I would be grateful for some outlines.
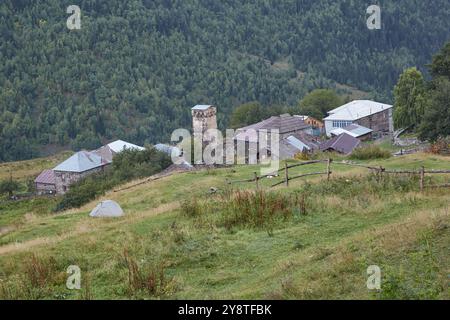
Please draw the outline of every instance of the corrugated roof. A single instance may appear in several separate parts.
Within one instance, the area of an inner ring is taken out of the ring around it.
[[[324,142],[320,145],[320,150],[324,151],[329,150],[331,149],[344,154],[348,154],[350,153],[361,143],[360,140],[352,136],[345,133],[342,134]]]
[[[282,134],[293,132],[309,128],[311,126],[303,121],[300,117],[292,116],[288,114],[284,114],[279,116],[273,116],[260,122],[241,128],[237,129],[237,133],[235,137],[236,140],[243,140],[241,139],[247,135],[244,132],[250,129],[257,130],[279,130],[279,133]],[[257,138],[254,134],[250,133],[248,135],[253,139]]]
[[[368,100],[356,100],[342,106],[328,112],[329,116],[323,120],[343,120],[350,121],[357,120],[382,111],[390,109],[394,106],[386,104]]]
[[[179,156],[181,155],[181,151],[179,148],[172,146],[164,144],[157,144],[153,147],[159,151],[165,153],[171,157],[173,150],[177,156]]]
[[[72,172],[76,172],[78,173],[83,172],[97,168],[106,164],[99,155],[92,152],[85,151],[81,151],[76,153],[53,169],[55,171]]]
[[[373,132],[373,130],[357,124],[353,124],[349,126],[344,128],[339,128],[335,129],[330,132],[331,134],[336,136],[341,134],[344,133],[348,134],[356,138],[369,134],[369,133]]]
[[[301,131],[299,132],[294,133],[290,136],[292,136],[299,140],[306,145],[311,149],[318,149],[320,144],[319,140],[315,137],[311,135]]]
[[[35,183],[48,184],[54,184],[56,183],[54,171],[52,170],[44,170],[34,181]]]
[[[300,140],[293,136],[290,136],[286,138],[286,141],[293,146],[299,150],[302,151],[305,149],[309,151],[311,148]]]
[[[107,145],[113,152],[118,153],[119,153],[126,149],[134,149],[142,151],[146,149],[145,148],[128,142],[121,140],[117,140]]]
[[[111,150],[111,148],[107,145],[93,151],[92,152],[98,155],[102,158],[103,162],[108,163],[112,163],[114,155],[116,154],[115,152]]]
[[[192,110],[199,110],[203,111],[208,109],[214,106],[212,105],[197,105],[193,107]]]

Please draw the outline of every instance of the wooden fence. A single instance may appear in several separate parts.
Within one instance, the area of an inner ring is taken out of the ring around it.
[[[303,162],[289,165],[285,161],[285,166],[277,171],[271,174],[260,176],[259,177],[255,171],[253,178],[243,180],[227,181],[228,184],[255,182],[257,190],[259,188],[261,179],[281,175],[284,171],[284,179],[270,186],[272,188],[284,184],[287,188],[289,185],[289,181],[295,180],[304,177],[311,176],[326,175],[329,182],[332,172],[331,168],[332,164],[349,166],[365,168],[377,174],[377,179],[379,182],[384,174],[402,174],[419,175],[419,187],[422,192],[426,188],[443,188],[450,187],[450,184],[432,185],[425,185],[425,178],[426,174],[450,174],[450,170],[426,170],[423,165],[420,170],[388,170],[381,166],[377,167],[345,162],[333,162],[333,159],[327,159],[325,160],[316,160]],[[297,167],[317,164],[320,163],[327,163],[326,171],[300,174],[289,176],[289,169],[295,168]]]

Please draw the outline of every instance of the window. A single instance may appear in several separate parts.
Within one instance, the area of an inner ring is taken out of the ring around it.
[[[333,127],[336,128],[344,128],[352,124],[352,121],[347,121],[339,120],[335,120],[337,121],[333,121]]]

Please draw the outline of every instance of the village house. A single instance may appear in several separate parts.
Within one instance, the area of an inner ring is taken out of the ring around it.
[[[346,128],[353,124],[356,124],[367,128],[371,130],[374,137],[386,134],[393,133],[394,129],[393,122],[393,106],[377,102],[366,100],[356,100],[328,112],[329,116],[324,119],[326,133],[328,137],[332,137],[332,130]]]
[[[359,125],[357,124],[351,124],[351,125],[344,128],[339,128],[335,129],[330,132],[332,137],[342,135],[340,134],[345,133],[354,137],[362,141],[372,140],[372,136],[373,130]]]
[[[314,137],[310,135],[303,132],[298,132],[291,135],[280,140],[278,154],[269,148],[270,154],[276,156],[274,157],[280,160],[292,159],[297,155],[302,153],[306,153],[311,154],[319,149],[320,142]]]
[[[117,140],[93,151],[82,151],[78,152],[51,170],[44,170],[35,180],[36,193],[39,195],[48,194],[63,194],[67,192],[72,184],[89,175],[103,170],[112,163],[114,156],[124,150],[145,150],[145,148],[121,140]]]
[[[323,122],[313,117],[304,115],[295,115],[295,116],[300,118],[306,123],[312,126],[312,135],[317,136],[323,135],[325,126]]]
[[[345,155],[352,153],[354,149],[358,147],[361,143],[360,140],[346,133],[341,134],[321,143],[319,147],[321,151],[326,152],[336,152],[341,153]]]
[[[305,138],[307,136],[311,136],[313,132],[313,126],[307,123],[300,117],[287,114],[283,114],[279,116],[273,116],[260,122],[241,128],[237,129],[234,138],[237,149],[240,144],[245,144],[245,163],[254,163],[260,160],[259,149],[259,138],[260,134],[267,134],[268,151],[270,155],[275,151],[271,150],[270,143],[271,140],[270,135],[271,130],[277,130],[279,134],[280,150],[278,155],[274,154],[277,158],[284,159],[291,157],[291,155],[302,152],[303,148],[310,149]],[[256,159],[250,159],[251,155],[256,155]],[[297,135],[297,137],[293,137],[293,135]]]
[[[36,190],[38,195],[51,194],[55,194],[56,192],[56,181],[54,171],[50,169],[51,170],[44,170],[34,181]]]
[[[100,172],[104,170],[106,166],[110,165],[111,162],[105,161],[98,155],[92,152],[86,151],[81,151],[76,153],[68,159],[57,166],[53,170],[55,178],[56,192],[59,194],[64,194],[69,190],[70,186],[85,177],[94,173]]]

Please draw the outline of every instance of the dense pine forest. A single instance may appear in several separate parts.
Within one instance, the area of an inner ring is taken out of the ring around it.
[[[77,149],[98,147],[103,141],[117,138],[126,139],[138,144],[165,142],[174,128],[190,126],[190,107],[198,103],[212,103],[219,107],[219,125],[223,128],[228,124],[230,111],[245,102],[256,101],[266,106],[296,105],[303,96],[314,88],[335,88],[337,83],[349,85],[368,92],[370,96],[388,102],[393,102],[393,88],[404,69],[415,65],[428,77],[426,65],[450,38],[450,2],[446,0],[423,1],[419,0],[395,0],[377,1],[382,9],[382,30],[368,30],[366,25],[368,1],[350,0],[254,0],[250,1],[234,0],[39,0],[3,0],[0,4],[0,162],[40,156],[48,146],[62,146]],[[82,9],[82,30],[68,30],[66,8],[74,3]]]

